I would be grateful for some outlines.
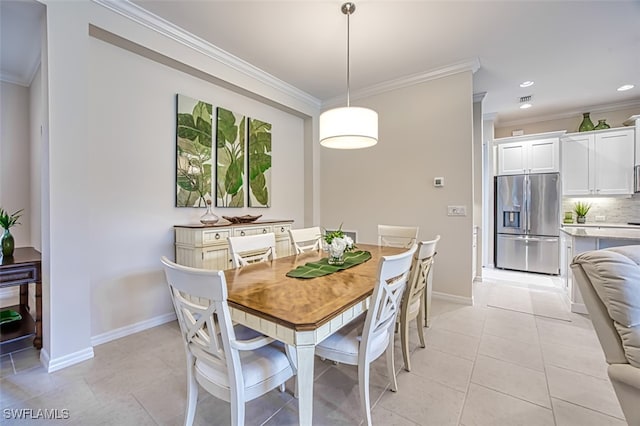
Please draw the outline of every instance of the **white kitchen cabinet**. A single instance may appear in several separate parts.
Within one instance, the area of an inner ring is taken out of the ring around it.
[[[565,132],[553,132],[544,134],[530,135],[498,139],[494,141],[496,142],[498,151],[498,175],[506,175],[532,173],[550,173],[559,171],[559,136]]]
[[[562,164],[561,171],[564,196],[615,195],[626,195],[633,194],[634,132],[634,128],[624,129],[610,129],[597,131],[569,134],[562,138]]]
[[[636,166],[640,165],[640,115],[633,115],[623,123],[626,126],[630,126],[630,128],[635,128],[635,164]]]
[[[193,225],[175,226],[175,245],[176,263],[183,265],[198,268],[216,270],[224,270],[232,267],[230,252],[227,240],[229,236],[235,236],[254,235],[273,232],[276,238],[276,257],[284,257],[293,254],[289,232],[292,221],[262,221],[258,223],[218,225],[206,227],[202,225]]]

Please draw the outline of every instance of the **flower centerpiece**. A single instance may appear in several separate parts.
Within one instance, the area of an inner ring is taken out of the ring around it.
[[[348,236],[346,236],[342,230],[342,225],[341,224],[338,230],[330,232],[325,231],[324,238],[329,253],[328,262],[331,265],[335,265],[339,266],[344,264],[344,253],[351,251],[356,247],[352,238]]]
[[[2,256],[9,257],[13,255],[14,249],[14,238],[10,232],[9,229],[14,226],[20,224],[18,221],[21,216],[23,210],[22,209],[10,214],[2,208],[0,206],[0,225],[4,230],[4,232],[0,238],[2,249]]]

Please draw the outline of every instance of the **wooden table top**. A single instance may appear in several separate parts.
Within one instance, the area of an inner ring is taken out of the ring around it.
[[[321,277],[309,279],[287,278],[286,273],[298,266],[326,257],[326,253],[313,251],[302,254],[275,259],[273,261],[254,264],[235,269],[225,270],[228,289],[228,301],[230,306],[300,331],[316,329],[339,313],[370,296],[377,278],[380,259],[384,256],[402,253],[405,249],[363,244],[358,244],[357,249],[369,251],[372,257],[369,261],[351,268]]]
[[[36,263],[41,261],[41,254],[36,250],[32,247],[21,247],[19,248],[15,248],[13,256],[9,257],[1,256],[0,254],[0,267],[28,263]]]

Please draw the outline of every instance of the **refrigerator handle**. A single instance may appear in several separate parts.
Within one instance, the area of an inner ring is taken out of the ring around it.
[[[522,189],[522,205],[523,203],[522,210],[522,226],[524,234],[528,234],[528,230],[529,226],[528,224],[529,218],[529,210],[528,212],[529,205],[527,193],[528,183],[528,176],[524,175],[522,183],[523,188]]]
[[[529,176],[525,176],[526,188],[525,198],[526,208],[526,232],[528,235],[531,231],[530,221],[531,213],[530,208],[531,208],[530,204],[531,192],[531,186]]]

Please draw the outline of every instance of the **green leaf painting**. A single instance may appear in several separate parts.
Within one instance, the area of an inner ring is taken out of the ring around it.
[[[245,203],[244,187],[245,165],[245,140],[246,130],[245,117],[220,107],[217,107],[217,121],[216,144],[217,149],[216,186],[216,207],[244,207]]]
[[[202,207],[206,205],[206,200],[211,198],[212,184],[212,105],[183,95],[177,94],[177,126],[176,207]]]
[[[249,207],[270,207],[271,165],[272,167],[271,144],[271,124],[255,119],[249,119],[248,158],[249,182]]]

